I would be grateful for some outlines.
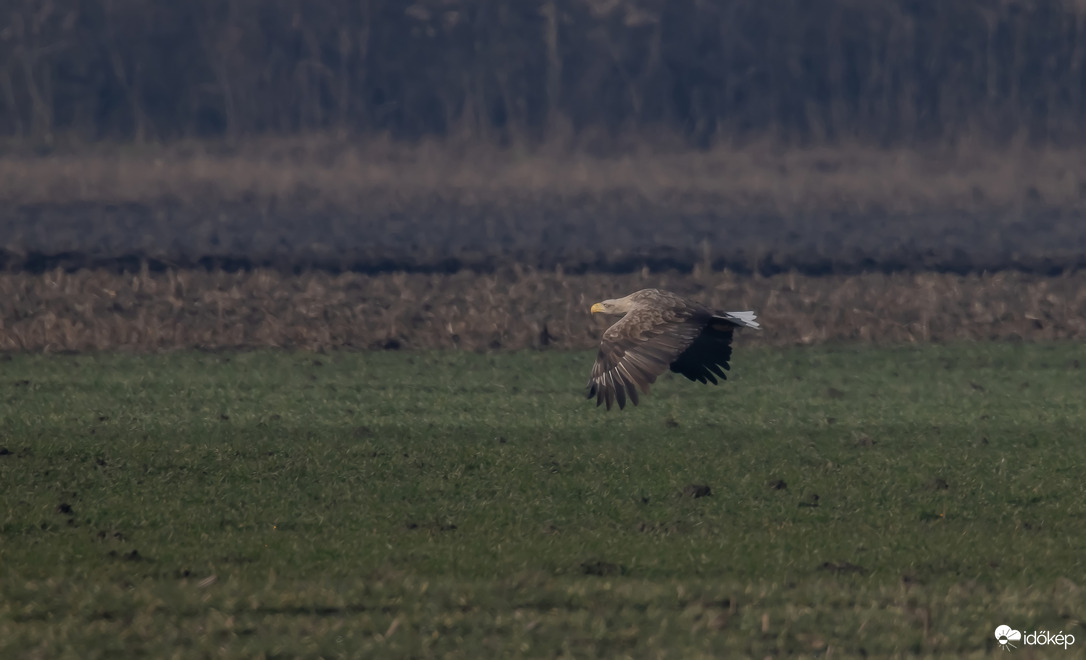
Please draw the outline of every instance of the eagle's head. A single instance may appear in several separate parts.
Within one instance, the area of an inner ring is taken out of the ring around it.
[[[630,311],[631,306],[628,297],[617,299],[610,299],[595,303],[591,306],[590,311],[593,314],[599,313],[606,314],[624,314]]]

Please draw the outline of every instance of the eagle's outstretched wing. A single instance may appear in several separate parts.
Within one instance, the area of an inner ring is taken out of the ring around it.
[[[636,310],[629,313],[605,331],[588,385],[587,398],[597,397],[597,405],[605,403],[609,410],[616,399],[620,408],[624,408],[628,397],[635,405],[639,402],[638,388],[647,393],[649,386],[698,340],[706,321],[695,317],[675,318],[660,314],[658,310]]]

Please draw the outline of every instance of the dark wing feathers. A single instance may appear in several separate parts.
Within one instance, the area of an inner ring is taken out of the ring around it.
[[[717,376],[722,380],[726,379],[725,371],[729,369],[729,361],[732,350],[731,344],[733,333],[731,327],[724,329],[714,324],[708,324],[694,341],[670,366],[671,371],[681,374],[691,380],[718,384]]]

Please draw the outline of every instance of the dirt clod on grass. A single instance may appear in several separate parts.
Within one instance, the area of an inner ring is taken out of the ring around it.
[[[596,560],[581,563],[581,572],[586,575],[599,576],[611,576],[626,574],[626,568],[620,565],[608,562]]]
[[[863,567],[847,561],[837,562],[831,562],[827,561],[820,565],[819,570],[830,572],[836,574],[847,574],[852,573],[862,575],[866,574],[868,570]]]
[[[702,484],[690,484],[685,487],[683,491],[684,496],[696,499],[712,495],[712,490],[710,486]]]

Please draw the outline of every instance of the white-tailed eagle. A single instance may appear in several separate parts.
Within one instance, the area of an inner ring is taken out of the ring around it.
[[[591,307],[591,313],[625,315],[604,332],[598,354],[588,385],[587,398],[596,398],[598,407],[605,402],[608,410],[616,399],[621,410],[628,399],[636,406],[639,402],[638,388],[647,394],[650,386],[667,368],[694,381],[718,383],[717,378],[726,379],[724,371],[729,369],[733,331],[737,327],[760,329],[754,311],[718,312],[674,293],[656,289],[644,289],[621,298],[600,301]]]

